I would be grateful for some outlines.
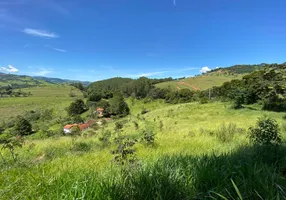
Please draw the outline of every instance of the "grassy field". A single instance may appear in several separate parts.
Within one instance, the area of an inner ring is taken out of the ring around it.
[[[228,199],[239,199],[240,195],[245,199],[285,199],[286,184],[285,180],[286,160],[286,153],[285,146],[279,147],[260,148],[250,145],[247,136],[248,127],[255,125],[257,118],[265,115],[277,120],[281,129],[283,140],[286,140],[286,121],[283,117],[285,113],[261,111],[259,105],[248,107],[238,110],[233,110],[230,104],[218,102],[206,104],[191,103],[175,105],[167,104],[161,101],[145,103],[128,99],[132,114],[122,119],[112,121],[94,131],[89,129],[82,136],[74,137],[59,137],[37,140],[27,139],[23,148],[15,149],[18,156],[18,163],[13,163],[9,156],[9,152],[2,151],[5,161],[1,160],[0,167],[0,199],[223,199],[220,195],[224,196]],[[114,141],[118,134],[137,139],[139,142],[133,147],[136,151],[137,163],[119,167],[112,161],[114,157],[110,152],[118,147]],[[144,131],[152,131],[155,135],[155,144],[149,145],[141,141]],[[226,133],[226,138],[220,136],[224,126],[228,131],[231,123],[232,134]],[[114,130],[116,122],[121,122],[124,126],[120,132]],[[44,96],[45,92],[34,90],[35,96]],[[140,114],[143,108],[150,110],[145,115]],[[71,99],[64,95],[60,98],[70,101]],[[59,94],[54,93],[54,99]],[[111,137],[107,136],[110,131]]]
[[[82,97],[82,95],[80,91],[67,85],[52,85],[48,86],[45,86],[29,88],[21,89],[25,92],[30,92],[33,94],[28,97],[18,97],[0,98],[0,121],[4,120],[5,122],[9,117],[13,117],[24,113],[25,111],[34,110],[45,108],[54,108],[59,114],[62,113],[64,108],[75,98]],[[71,88],[76,96],[72,98],[69,95]]]
[[[234,79],[238,79],[242,78],[242,75],[233,76],[229,75],[202,75],[200,76],[187,78],[182,80],[173,81],[156,84],[156,87],[161,88],[169,88],[169,87],[174,90],[176,90],[186,88],[193,90],[204,90],[210,88],[212,88],[214,86],[221,86],[224,82],[229,81]]]

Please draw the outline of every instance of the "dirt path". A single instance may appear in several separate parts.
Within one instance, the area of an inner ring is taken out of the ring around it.
[[[190,87],[194,90],[198,91],[201,90],[201,89],[193,85],[185,83],[186,82],[181,81],[180,83],[179,81],[179,84],[189,87]]]

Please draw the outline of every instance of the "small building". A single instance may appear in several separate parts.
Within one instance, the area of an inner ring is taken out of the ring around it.
[[[103,117],[104,108],[97,108],[96,111],[98,117]]]
[[[95,123],[95,120],[89,120],[88,122],[79,124],[66,124],[68,125],[64,126],[63,132],[64,130],[64,133],[68,134],[72,132],[72,128],[77,127],[81,130],[80,131],[86,130],[87,129]]]

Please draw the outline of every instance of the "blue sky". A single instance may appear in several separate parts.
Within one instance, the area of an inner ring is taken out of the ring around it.
[[[82,80],[94,81],[117,76],[136,78],[140,76],[155,77],[175,77],[190,76],[201,73],[202,68],[205,70],[237,64],[278,63],[285,62],[286,48],[286,0],[280,0],[0,0],[0,72],[34,75]]]

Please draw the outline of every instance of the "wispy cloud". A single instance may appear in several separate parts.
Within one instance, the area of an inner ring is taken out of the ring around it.
[[[202,67],[200,71],[201,73],[205,73],[209,71],[211,71],[211,69],[209,67],[205,66],[206,67]]]
[[[55,38],[59,37],[58,35],[52,32],[50,32],[43,30],[33,29],[27,28],[23,30],[23,32],[29,35],[40,37],[49,38]]]
[[[63,15],[69,15],[69,11],[65,8],[59,4],[58,4],[51,0],[47,0],[45,1],[47,6],[51,8],[53,10]]]
[[[177,70],[177,72],[185,72],[187,71],[198,70],[202,68],[194,67],[187,67]]]
[[[38,68],[37,67],[38,71],[30,73],[33,75],[36,76],[45,76],[54,72],[53,71],[52,69]]]
[[[66,50],[52,47],[49,45],[43,45],[46,47],[52,49],[56,51],[63,52],[63,53],[68,52]]]
[[[9,73],[15,73],[19,71],[18,69],[10,65],[7,66],[9,67],[0,67],[0,71],[8,72]]]
[[[126,75],[129,77],[135,78],[142,77],[150,77],[156,75],[167,73],[169,71],[163,71],[159,72],[151,72],[138,74],[130,75]]]
[[[19,6],[28,4],[32,4],[34,5],[36,4],[41,6],[42,7],[48,8],[63,15],[69,15],[69,11],[61,5],[52,0],[5,0],[7,1],[0,2],[0,5],[15,6]]]
[[[176,6],[176,0],[173,0],[173,5]]]

